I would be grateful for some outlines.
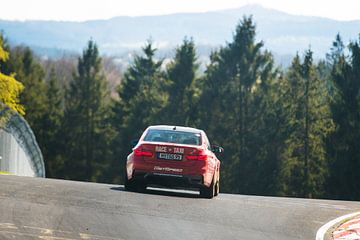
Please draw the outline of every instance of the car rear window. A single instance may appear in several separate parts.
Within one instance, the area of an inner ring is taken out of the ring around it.
[[[200,133],[185,132],[181,131],[172,130],[168,130],[150,129],[144,138],[144,141],[157,142],[164,142],[173,143],[184,144],[197,145],[201,145],[201,137]]]

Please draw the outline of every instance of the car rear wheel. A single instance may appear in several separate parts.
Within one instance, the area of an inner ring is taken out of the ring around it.
[[[215,187],[215,192],[214,196],[218,196],[219,194],[220,186],[219,181],[217,181]]]
[[[125,185],[125,190],[130,191],[143,192],[145,191],[147,187],[145,183],[143,181],[137,180],[125,180],[125,182],[124,187]]]
[[[135,191],[136,189],[135,182],[130,180],[128,180],[127,174],[125,170],[124,183],[125,190],[130,191]]]
[[[211,185],[208,187],[205,186],[200,188],[200,195],[201,197],[210,199],[214,197],[215,193],[215,187],[214,180],[213,178]]]
[[[133,179],[129,180],[127,176],[127,174],[125,171],[124,184],[125,190],[129,191],[133,191],[142,192],[146,190],[146,186],[147,187],[145,182],[139,179]]]

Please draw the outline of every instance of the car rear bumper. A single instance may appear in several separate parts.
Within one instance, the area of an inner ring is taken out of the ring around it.
[[[209,187],[212,181],[214,173],[214,169],[209,167],[212,165],[207,163],[209,161],[202,161],[198,160],[189,162],[167,161],[161,160],[155,160],[151,161],[140,158],[134,158],[133,155],[129,155],[126,167],[128,181],[137,178],[141,178],[149,185],[158,185],[168,187],[191,188],[199,188],[204,186]]]
[[[144,181],[145,184],[149,186],[159,186],[175,188],[196,189],[200,188],[200,187],[204,186],[203,182],[203,176],[174,174],[163,173],[149,172],[135,171],[133,174],[133,180],[137,180]]]

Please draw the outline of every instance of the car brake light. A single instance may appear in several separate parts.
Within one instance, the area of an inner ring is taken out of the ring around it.
[[[189,160],[205,160],[207,159],[207,155],[203,154],[199,154],[201,155],[188,155],[185,157]]]
[[[153,155],[154,154],[150,151],[143,150],[140,148],[136,148],[138,149],[134,149],[134,152],[135,156],[139,156],[152,157]]]

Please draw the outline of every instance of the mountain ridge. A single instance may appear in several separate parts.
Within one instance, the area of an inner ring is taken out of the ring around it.
[[[0,20],[0,30],[3,30],[10,42],[14,44],[24,44],[32,47],[46,49],[62,49],[66,51],[80,52],[90,38],[94,39],[103,53],[110,55],[119,55],[138,50],[148,38],[153,39],[159,49],[170,49],[180,44],[184,36],[193,37],[196,44],[206,49],[214,49],[231,41],[236,25],[243,17],[252,15],[257,27],[257,39],[264,41],[266,49],[280,55],[293,55],[297,52],[302,52],[310,46],[317,57],[323,57],[329,49],[336,35],[339,31],[346,44],[351,40],[357,39],[360,29],[360,20],[342,21],[321,17],[294,15],[256,5],[247,5],[239,8],[197,13],[180,13],[152,16],[118,16],[107,19],[82,21],[84,22],[35,20],[27,21],[16,21]]]

